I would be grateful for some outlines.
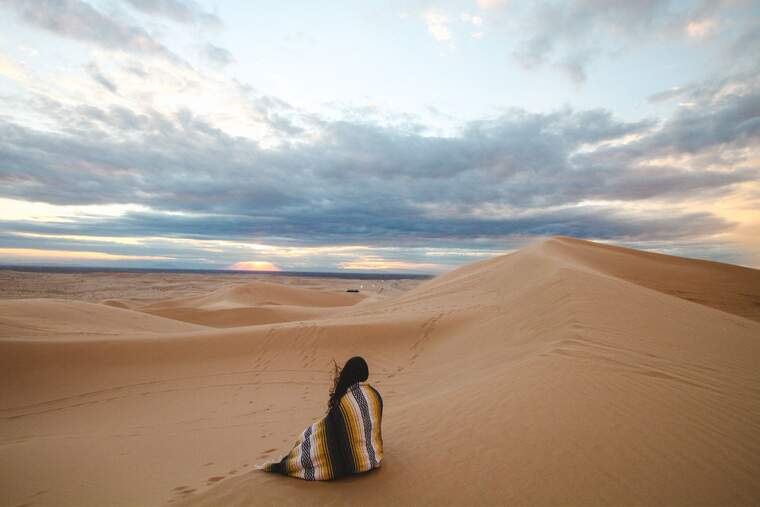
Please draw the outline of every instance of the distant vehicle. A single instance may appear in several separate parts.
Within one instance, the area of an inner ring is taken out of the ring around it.
[[[358,293],[360,292],[359,289],[347,289],[346,292],[351,293]]]

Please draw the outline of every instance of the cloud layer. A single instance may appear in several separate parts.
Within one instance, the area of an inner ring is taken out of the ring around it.
[[[508,236],[512,234],[567,234],[585,237],[628,239],[678,237],[719,232],[733,225],[708,213],[692,213],[672,205],[682,200],[723,195],[736,184],[758,180],[758,168],[741,165],[747,150],[756,146],[760,137],[760,94],[730,95],[699,108],[683,109],[661,125],[654,121],[624,122],[605,110],[574,111],[568,109],[544,115],[515,110],[497,118],[469,123],[455,136],[439,137],[400,127],[342,121],[313,121],[311,139],[263,148],[255,141],[231,136],[184,109],[170,116],[149,110],[137,111],[122,107],[67,106],[47,100],[38,114],[53,113],[61,123],[56,131],[44,131],[0,120],[0,178],[4,183],[1,197],[63,205],[140,204],[152,211],[130,213],[115,219],[50,226],[46,230],[134,235],[181,235],[196,238],[274,237],[316,243],[381,245]],[[639,211],[625,203],[651,203]],[[709,166],[692,161],[709,157]]]
[[[462,122],[445,134],[415,116],[371,113],[331,115],[305,111],[216,72],[236,61],[231,52],[206,40],[199,46],[211,69],[194,68],[167,48],[154,34],[126,19],[110,16],[79,0],[40,3],[16,0],[3,3],[28,25],[108,51],[82,65],[82,76],[65,92],[50,84],[34,83],[22,97],[0,99],[6,114],[0,115],[0,198],[59,206],[128,205],[122,213],[47,220],[15,216],[0,221],[0,248],[92,249],[96,245],[115,255],[177,260],[197,265],[210,262],[207,254],[217,247],[219,263],[277,261],[273,266],[299,267],[291,248],[308,248],[315,267],[410,266],[425,270],[506,249],[530,237],[560,234],[615,241],[689,241],[732,231],[738,223],[697,204],[726,197],[760,179],[760,85],[755,68],[733,68],[720,77],[667,90],[650,97],[651,104],[682,103],[664,117],[629,121],[604,108],[582,109],[565,108],[543,113],[514,108],[480,120]],[[578,81],[583,81],[595,33],[617,30],[629,37],[672,26],[668,1],[614,3],[599,9],[594,1],[536,5],[538,20],[514,54],[528,67],[556,62]],[[180,25],[222,26],[221,20],[195,3],[172,0],[128,0],[133,10]],[[431,33],[440,40],[449,40],[448,18],[431,10],[426,18]],[[269,258],[260,260],[242,258],[245,241],[267,245]],[[712,11],[706,5],[688,19],[701,20]],[[484,19],[468,14],[465,21],[480,26]],[[482,8],[503,9],[508,4],[490,3]],[[15,79],[30,86],[29,77],[20,73]],[[359,248],[351,259],[342,247]],[[740,35],[752,44],[752,30]],[[85,236],[105,238],[100,245]]]

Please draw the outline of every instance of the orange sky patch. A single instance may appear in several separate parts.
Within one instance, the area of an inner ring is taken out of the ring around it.
[[[246,261],[233,264],[229,269],[233,270],[254,271],[282,271],[279,267],[272,263],[268,261]]]
[[[56,250],[37,249],[21,248],[0,248],[0,255],[4,255],[13,258],[26,260],[27,259],[57,259],[108,260],[168,260],[172,257],[156,256],[128,255],[112,254],[103,252],[91,251],[78,251]]]
[[[446,267],[439,264],[429,263],[416,263],[400,261],[388,260],[378,256],[363,256],[359,259],[338,264],[341,269],[352,270],[370,270],[374,271],[393,270],[414,270],[427,271],[431,270],[440,271]]]

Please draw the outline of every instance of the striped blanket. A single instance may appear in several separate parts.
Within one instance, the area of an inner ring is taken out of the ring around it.
[[[379,467],[383,458],[381,428],[381,420],[383,404],[380,394],[369,384],[353,384],[326,416],[303,431],[293,449],[278,462],[264,464],[261,469],[307,480],[329,480],[351,474],[365,472]]]

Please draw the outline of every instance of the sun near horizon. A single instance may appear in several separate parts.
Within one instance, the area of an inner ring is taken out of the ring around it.
[[[267,261],[241,261],[243,262],[238,262],[228,267],[229,270],[252,271],[270,271],[274,272],[281,271],[279,267],[272,263]]]

